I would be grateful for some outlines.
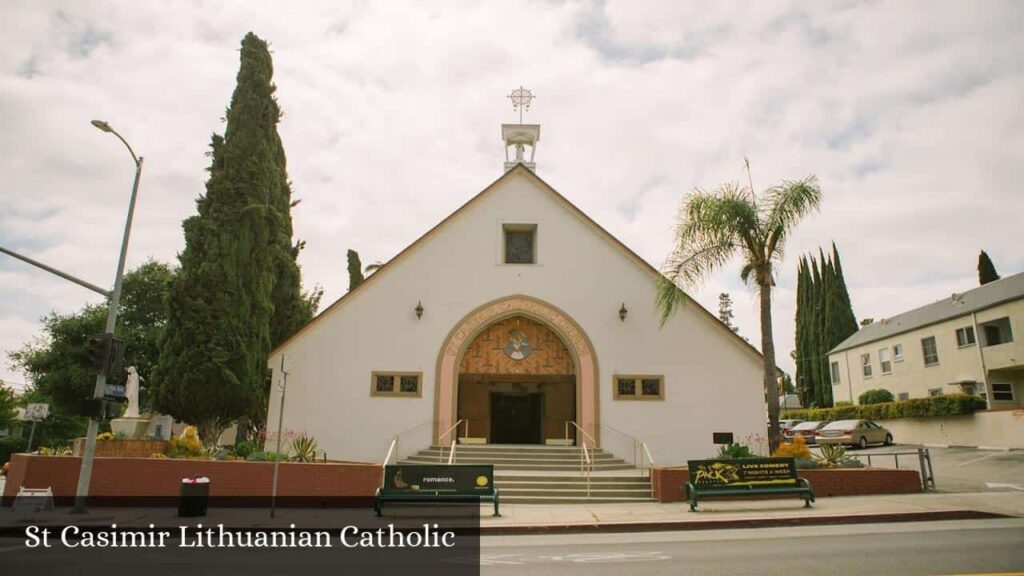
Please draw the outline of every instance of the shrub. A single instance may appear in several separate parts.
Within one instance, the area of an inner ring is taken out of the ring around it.
[[[240,441],[235,444],[231,451],[234,456],[241,459],[246,459],[251,454],[256,451],[257,447],[256,443],[250,440],[243,440],[245,441]]]
[[[102,432],[104,433],[99,433],[96,438],[98,440],[111,440],[115,439],[114,433],[110,432]]]
[[[314,462],[316,459],[316,454],[318,450],[318,445],[316,441],[313,437],[303,434],[293,439],[291,448],[293,456],[292,460],[299,462]]]
[[[825,467],[838,467],[840,463],[845,459],[846,447],[839,444],[823,444],[819,446],[820,457],[818,464]]]
[[[249,455],[249,457],[245,460],[251,461],[262,462],[279,460],[283,461],[287,460],[287,454],[282,453],[263,451],[255,451]]]
[[[784,418],[821,421],[830,421],[850,419],[865,419],[880,420],[902,418],[965,415],[986,408],[985,401],[979,397],[962,394],[949,395],[876,404],[841,406],[829,409],[788,410],[783,414]]]
[[[750,448],[747,446],[736,443],[720,446],[719,453],[719,458],[752,458],[757,457],[751,453]]]
[[[813,458],[809,458],[805,459],[799,458],[801,459],[795,459],[795,467],[798,469],[814,469],[818,468],[818,463]]]
[[[852,402],[846,401],[838,401],[834,403],[833,407],[837,408],[844,407],[853,406]]]
[[[867,390],[858,397],[858,403],[862,405],[882,404],[894,401],[895,399],[891,392],[885,389],[880,388]]]
[[[0,438],[0,465],[8,462],[12,454],[23,452],[27,449],[27,440],[20,437],[10,436],[8,437]]]
[[[799,460],[810,460],[812,457],[810,450],[807,446],[803,436],[796,436],[791,443],[782,443],[771,456],[776,457],[790,457]]]

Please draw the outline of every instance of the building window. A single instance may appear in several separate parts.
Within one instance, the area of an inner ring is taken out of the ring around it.
[[[1012,384],[1002,383],[992,383],[992,399],[996,401],[1014,401],[1014,392]]]
[[[937,365],[939,362],[935,337],[931,336],[921,340],[922,348],[924,359],[924,365],[927,366]]]
[[[872,378],[872,366],[870,360],[870,354],[861,354],[862,373],[864,379]]]
[[[980,324],[981,334],[983,339],[982,346],[992,346],[1012,342],[1013,338],[1009,317],[1005,317]]]
[[[902,344],[894,344],[892,348],[893,352],[894,360],[896,362],[902,362],[904,359],[903,349]]]
[[[617,375],[613,377],[614,387],[614,399],[619,400],[664,400],[664,377],[660,375]]]
[[[890,350],[887,348],[883,348],[879,350],[879,356],[880,366],[882,374],[891,374],[892,370],[892,363],[890,357]]]
[[[961,328],[956,330],[956,336],[958,347],[965,347],[973,345],[976,343],[974,328],[970,326],[967,327]]]
[[[504,262],[508,264],[535,264],[535,259],[537,225],[507,224],[503,226],[504,238]]]
[[[371,396],[412,397],[422,397],[422,372],[379,372],[373,371],[371,379]]]
[[[909,393],[907,392],[899,392],[897,398],[899,401],[908,400],[909,398]]]
[[[939,388],[929,388],[928,391],[929,397],[933,397],[942,396],[943,394],[943,390],[940,386]]]
[[[836,385],[840,384],[840,377],[839,366],[838,362],[831,362],[830,366],[831,380],[831,385]]]

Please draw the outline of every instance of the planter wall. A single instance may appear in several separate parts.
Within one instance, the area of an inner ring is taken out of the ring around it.
[[[112,440],[96,440],[95,457],[102,457],[148,458],[155,453],[166,453],[169,448],[170,442],[163,440]],[[80,457],[84,451],[85,438],[76,438],[73,442],[73,454]]]
[[[145,498],[178,498],[182,478],[196,476],[210,477],[210,497],[270,498],[274,463],[260,462],[133,458],[95,458],[89,497],[135,499],[131,505],[145,505]],[[289,463],[280,464],[278,491],[279,497],[353,498],[370,500],[382,479],[381,465],[356,463]],[[3,496],[3,505],[10,505],[19,488],[51,488],[58,499],[66,500],[74,497],[82,459],[73,456],[51,457],[16,453],[12,458],[8,477]]]
[[[918,493],[922,491],[919,473],[915,470],[905,470],[870,468],[860,469],[798,469],[798,475],[810,481],[816,497]],[[688,469],[684,467],[676,468],[655,468],[652,472],[652,480],[657,500],[663,503],[685,501],[684,485],[688,480]]]

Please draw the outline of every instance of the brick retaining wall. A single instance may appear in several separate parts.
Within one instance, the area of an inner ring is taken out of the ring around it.
[[[210,497],[270,497],[274,463],[266,462],[133,458],[95,458],[90,488],[90,497],[125,497],[129,498],[160,497],[178,498],[182,478],[196,476],[210,477]],[[288,463],[280,464],[278,491],[279,497],[312,497],[331,498],[344,497],[371,498],[382,479],[381,465],[357,463]],[[9,473],[3,496],[4,505],[9,505],[21,486],[28,488],[51,488],[57,498],[74,497],[82,459],[71,456],[54,457],[25,454],[12,455]]]

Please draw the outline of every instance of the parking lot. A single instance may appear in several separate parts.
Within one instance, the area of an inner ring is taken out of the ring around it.
[[[1001,451],[980,450],[975,448],[961,447],[937,448],[928,447],[937,491],[944,492],[980,492],[996,490],[1024,491],[1024,450]],[[897,468],[896,458],[891,454],[898,453],[898,468],[919,470],[918,457],[914,454],[920,446],[914,445],[885,446],[848,450],[847,454],[858,458],[867,465],[869,454],[872,467]],[[813,453],[818,451],[812,447]]]

